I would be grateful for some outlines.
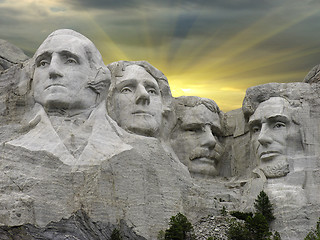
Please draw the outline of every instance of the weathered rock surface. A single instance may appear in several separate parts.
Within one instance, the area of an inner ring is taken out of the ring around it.
[[[249,123],[250,135],[251,155],[256,161],[256,167],[252,172],[252,177],[245,186],[241,205],[242,209],[252,210],[253,202],[260,190],[265,190],[274,206],[274,212],[276,219],[272,224],[272,229],[280,232],[282,239],[303,239],[308,231],[316,222],[320,215],[319,208],[319,166],[319,119],[318,84],[297,83],[279,84],[274,83],[248,88],[243,107],[246,119]]]
[[[25,55],[23,51],[17,47],[10,43],[2,39],[0,39],[0,72],[5,70],[11,67],[12,65],[26,61],[29,57]]]
[[[81,239],[108,239],[113,228],[118,226],[127,233],[125,239],[142,239],[133,232],[147,239],[155,239],[159,231],[167,228],[170,217],[180,212],[186,215],[195,225],[199,240],[211,236],[225,239],[226,226],[223,217],[217,217],[224,206],[228,211],[239,210],[252,210],[254,200],[262,189],[267,192],[273,205],[276,219],[272,225],[273,230],[279,231],[283,239],[303,239],[320,215],[320,131],[320,85],[318,81],[318,67],[312,70],[303,83],[271,83],[249,88],[241,108],[224,114],[212,100],[196,97],[172,98],[167,78],[147,62],[116,62],[106,67],[99,52],[89,39],[71,30],[58,30],[48,37],[29,61],[15,47],[7,47],[0,57],[0,61],[5,61],[0,76],[0,226],[5,240],[14,235],[28,239],[61,239],[67,237]]]
[[[67,219],[62,219],[58,222],[51,222],[44,227],[40,228],[30,224],[12,227],[0,227],[0,239],[3,240],[12,239],[35,240],[52,240],[67,239],[90,240],[102,240],[111,239],[112,232],[116,229],[119,230],[120,236],[125,240],[145,240],[145,238],[134,233],[131,228],[128,227],[124,221],[120,221],[119,225],[110,224],[106,224],[99,222],[94,222],[88,217],[86,213],[79,209],[77,212],[73,214]]]
[[[313,67],[308,73],[303,80],[303,82],[310,83],[316,83],[320,81],[320,74],[319,76],[320,69],[320,65],[317,65]]]
[[[145,139],[138,144],[139,148],[126,151],[98,165],[72,167],[65,164],[50,153],[42,151],[35,152],[6,145],[1,150],[1,171],[3,175],[1,179],[2,194],[0,194],[2,208],[0,218],[1,224],[11,226],[29,223],[42,227],[53,221],[58,221],[62,218],[67,218],[75,211],[80,208],[85,210],[93,221],[110,222],[114,224],[123,219],[138,233],[149,239],[156,236],[157,232],[166,227],[170,217],[180,211],[184,213],[184,205],[189,206],[188,201],[194,190],[194,202],[190,209],[197,207],[201,203],[197,201],[199,192],[193,189],[190,177],[186,168],[178,162],[168,156],[155,138],[151,143]],[[206,199],[204,204],[197,208],[202,209],[210,204]],[[149,146],[156,151],[146,152],[144,148]]]
[[[214,238],[212,239],[226,240],[228,239],[227,234],[229,227],[230,216],[227,217],[223,216],[214,216],[210,215],[202,218],[194,224],[194,232],[197,240],[206,240],[210,237]]]

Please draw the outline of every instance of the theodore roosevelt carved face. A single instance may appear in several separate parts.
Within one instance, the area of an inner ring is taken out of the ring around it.
[[[174,100],[174,107],[176,114],[176,124],[171,134],[171,145],[174,151],[182,163],[186,165],[192,175],[216,176],[219,173],[217,168],[222,151],[222,147],[220,143],[221,130],[220,117],[219,113],[220,111],[213,100],[195,97],[179,97]]]
[[[299,130],[299,126],[293,119],[293,107],[291,107],[289,101],[281,97],[271,97],[271,98],[259,104],[253,115],[250,116],[249,120],[249,124],[251,135],[253,149],[262,169],[265,173],[267,177],[279,177],[284,176],[289,172],[287,160],[286,161],[287,156],[294,154],[294,151],[299,149],[301,145],[301,136]]]

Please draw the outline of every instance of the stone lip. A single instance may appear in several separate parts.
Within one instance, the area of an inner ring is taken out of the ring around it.
[[[110,239],[113,230],[118,229],[121,235],[123,240],[146,240],[145,238],[138,235],[129,227],[127,225],[125,221],[121,220],[119,226],[110,223],[106,224],[99,222],[93,222],[83,210],[79,210],[74,213],[67,219],[62,219],[58,222],[52,222],[42,228],[29,224],[18,226],[9,227],[5,226],[0,227],[0,233],[1,239],[6,239],[3,237],[18,239],[32,240],[39,239],[69,239],[92,240],[101,240]]]

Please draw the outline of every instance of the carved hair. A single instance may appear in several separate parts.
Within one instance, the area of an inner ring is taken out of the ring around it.
[[[173,100],[173,104],[175,109],[179,107],[179,106],[188,107],[194,107],[202,104],[203,105],[209,110],[212,112],[216,113],[219,115],[222,113],[219,108],[217,104],[213,100],[205,98],[203,98],[195,96],[180,96],[182,97],[178,97]]]
[[[223,113],[219,108],[215,101],[212,100],[207,98],[203,98],[195,96],[183,96],[179,97],[175,98],[174,97],[172,106],[175,116],[175,122],[172,126],[172,132],[180,125],[182,116],[180,114],[188,108],[192,108],[200,105],[204,105],[208,110],[214,113],[218,114],[221,125],[224,127],[224,122],[222,121],[223,117]]]
[[[253,115],[260,103],[264,102],[268,100],[273,97],[280,97],[286,100],[289,104],[293,111],[301,109],[302,105],[301,100],[303,98],[302,94],[297,92],[298,91],[293,91],[293,87],[289,84],[277,83],[268,84],[260,85],[247,89],[246,95],[243,102],[242,109],[247,122],[252,114]],[[292,119],[296,124],[299,124],[300,120],[296,120],[293,113]]]

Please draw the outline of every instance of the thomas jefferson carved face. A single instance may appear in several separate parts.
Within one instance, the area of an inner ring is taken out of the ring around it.
[[[187,166],[191,174],[196,175],[214,176],[218,174],[216,167],[221,153],[222,148],[219,142],[218,137],[221,131],[220,119],[218,114],[209,110],[205,105],[201,104],[193,107],[180,107],[176,110],[178,117],[177,123],[171,135],[171,146],[181,162]]]
[[[88,88],[88,82],[90,79],[94,79],[95,72],[91,69],[83,44],[82,40],[76,37],[68,35],[58,35],[47,39],[39,48],[37,51],[35,67],[32,86],[35,101],[41,104],[47,109],[86,109],[92,107],[96,102],[97,95],[92,89]]]
[[[162,99],[158,83],[143,67],[136,65],[128,65],[123,72],[123,76],[116,78],[115,90],[111,100],[112,102],[115,119],[119,125],[121,127],[130,132],[146,136],[156,136],[159,130],[162,118]]]
[[[268,100],[260,103],[254,114],[250,117],[249,122],[250,129],[252,136],[252,142],[256,157],[260,160],[260,164],[267,177],[278,177],[285,176],[289,171],[286,156],[294,154],[295,150],[299,149],[301,145],[301,138],[298,125],[293,122],[292,116],[293,110],[289,103],[286,99],[279,97],[273,97]]]

